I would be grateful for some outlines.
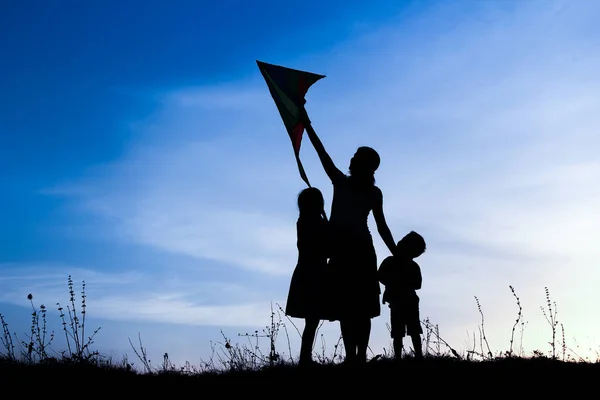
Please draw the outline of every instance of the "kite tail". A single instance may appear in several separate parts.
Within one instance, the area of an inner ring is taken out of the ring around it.
[[[309,181],[307,177],[304,169],[298,155],[296,153],[296,159],[298,166],[299,172],[302,178],[308,186],[310,188],[311,186]]]

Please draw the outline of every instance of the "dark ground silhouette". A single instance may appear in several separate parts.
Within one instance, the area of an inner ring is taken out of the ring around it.
[[[142,374],[116,369],[105,369],[82,365],[55,364],[17,365],[0,361],[0,381],[6,395],[16,390],[23,396],[90,396],[98,397],[133,396],[170,396],[205,395],[247,398],[263,398],[270,395],[286,396],[281,391],[289,390],[291,394],[305,393],[320,398],[324,393],[355,397],[359,392],[386,395],[400,391],[427,398],[438,395],[467,397],[472,396],[513,396],[517,398],[538,397],[548,394],[555,396],[572,396],[579,393],[593,396],[596,390],[593,383],[600,373],[600,364],[580,363],[568,363],[543,358],[535,359],[505,359],[483,362],[464,361],[448,358],[426,358],[422,360],[405,360],[400,363],[384,360],[357,367],[346,367],[342,365],[326,365],[308,369],[291,366],[278,366],[257,371],[233,372],[188,376],[171,373],[154,375]],[[214,385],[224,391],[218,393],[206,392],[207,388]],[[261,386],[261,392],[253,392],[251,388]]]

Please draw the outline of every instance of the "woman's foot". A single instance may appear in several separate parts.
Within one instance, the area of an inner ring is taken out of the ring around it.
[[[301,358],[299,361],[298,365],[301,367],[313,367],[319,364],[311,358]]]
[[[366,357],[364,358],[356,356],[349,356],[351,357],[346,357],[346,358],[343,362],[344,365],[349,366],[353,366],[351,367],[365,365],[367,361],[366,362]]]

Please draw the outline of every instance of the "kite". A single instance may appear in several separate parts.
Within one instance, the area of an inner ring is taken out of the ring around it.
[[[264,78],[277,107],[292,143],[301,178],[306,182],[309,187],[311,186],[305,172],[299,157],[300,146],[302,137],[305,127],[305,122],[310,123],[304,105],[306,101],[304,97],[311,86],[316,82],[326,76],[313,73],[266,63],[256,60],[258,67]]]

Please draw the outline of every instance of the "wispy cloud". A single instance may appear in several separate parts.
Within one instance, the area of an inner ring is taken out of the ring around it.
[[[174,274],[161,275],[127,271],[122,273],[107,273],[59,265],[19,265],[1,264],[4,275],[0,280],[0,302],[23,306],[27,305],[26,295],[33,294],[35,305],[46,304],[52,312],[56,303],[69,304],[69,294],[66,277],[72,275],[76,306],[79,307],[81,301],[82,281],[86,281],[87,308],[94,318],[121,321],[140,321],[197,326],[213,326],[217,327],[234,326],[259,327],[268,323],[270,302],[283,304],[281,299],[267,299],[259,296],[250,289],[231,281],[204,281],[200,275],[187,280]]]

